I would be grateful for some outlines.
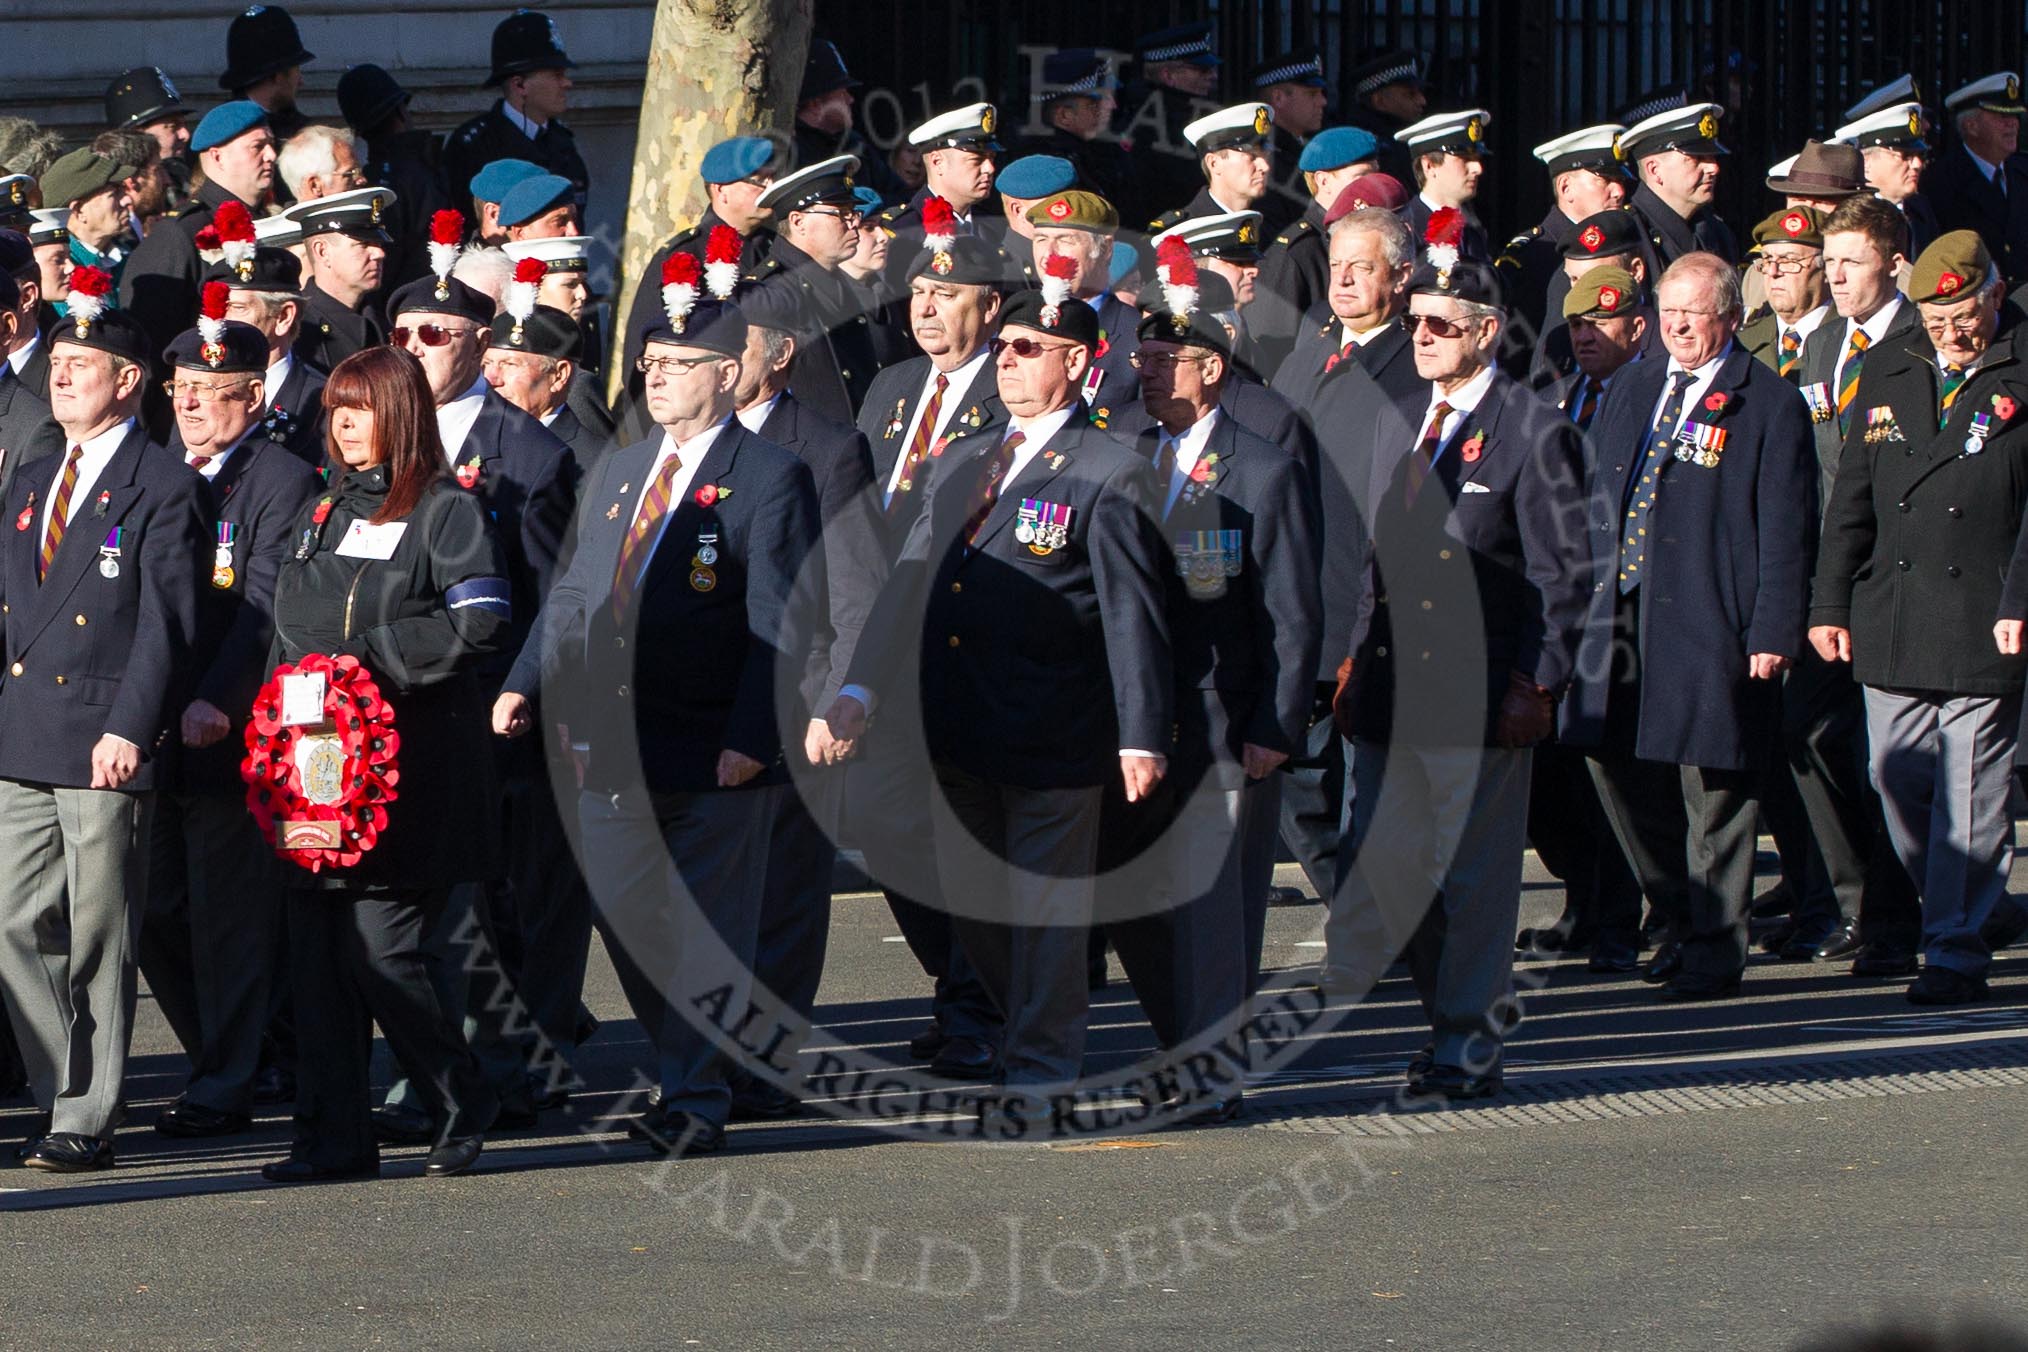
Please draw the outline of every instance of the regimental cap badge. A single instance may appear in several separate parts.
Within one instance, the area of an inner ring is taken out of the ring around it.
[[[1622,294],[1617,288],[1609,286],[1600,287],[1598,295],[1598,308],[1608,313],[1615,313],[1619,308],[1622,298]]]
[[[25,198],[23,188],[24,179],[18,177],[8,184],[11,205],[18,207],[25,205]]]
[[[989,137],[995,133],[996,125],[996,114],[990,106],[981,111],[979,119],[980,131]]]
[[[1953,296],[1964,286],[1964,278],[1957,273],[1948,271],[1941,274],[1936,285],[1936,291],[1939,296]]]
[[[1267,135],[1271,124],[1271,115],[1267,105],[1258,105],[1255,110],[1253,118],[1253,130],[1258,135]]]
[[[1060,197],[1047,204],[1046,213],[1051,219],[1060,221],[1070,216],[1072,209],[1067,199]]]
[[[2018,99],[2021,91],[2020,82],[2017,76],[2009,74],[2006,84],[2006,97],[2010,102]]]
[[[1921,115],[1919,110],[1911,110],[1908,119],[1908,131],[1913,136],[1921,136],[1923,128]]]
[[[1468,119],[1464,130],[1468,141],[1476,143],[1482,140],[1483,134],[1483,127],[1479,118],[1475,117]]]
[[[1251,221],[1244,221],[1237,227],[1236,238],[1240,244],[1255,244],[1257,237],[1257,228],[1255,223]]]
[[[381,225],[385,202],[384,195],[376,194],[370,200],[370,218],[372,225]]]
[[[1612,153],[1615,160],[1623,163],[1627,159],[1622,133],[1615,132],[1612,139]]]
[[[1594,224],[1586,227],[1581,233],[1579,239],[1580,244],[1589,252],[1597,252],[1605,240],[1604,232],[1600,227]]]
[[[1810,222],[1799,212],[1790,212],[1781,219],[1780,226],[1784,233],[1792,237],[1800,236],[1809,229]]]
[[[1701,116],[1697,125],[1698,134],[1701,138],[1709,140],[1716,139],[1718,132],[1718,120],[1715,114],[1708,111]]]

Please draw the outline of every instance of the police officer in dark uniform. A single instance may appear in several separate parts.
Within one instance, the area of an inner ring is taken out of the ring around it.
[[[1494,262],[1510,314],[1511,336],[1503,345],[1520,353],[1523,368],[1550,312],[1548,298],[1551,282],[1562,273],[1562,246],[1576,231],[1578,221],[1621,205],[1631,187],[1618,152],[1619,124],[1600,124],[1561,136],[1534,148],[1533,156],[1544,165],[1553,185],[1554,203],[1541,222],[1509,240]]]
[[[392,241],[384,269],[384,287],[391,290],[428,272],[426,229],[435,212],[455,205],[443,170],[441,141],[435,133],[409,123],[407,110],[411,95],[380,66],[365,64],[350,67],[337,81],[337,102],[346,123],[367,145],[365,170],[373,184],[394,190],[387,221]]]
[[[924,157],[925,183],[905,204],[893,205],[866,218],[866,228],[885,228],[892,237],[883,279],[883,302],[905,293],[907,270],[923,246],[922,213],[925,202],[934,195],[950,207],[958,234],[982,233],[982,219],[997,203],[991,187],[1001,147],[995,137],[998,120],[993,105],[981,102],[935,116],[908,132],[908,140]]]
[[[575,203],[582,216],[588,195],[589,173],[570,129],[559,119],[567,107],[571,81],[567,72],[576,66],[565,51],[551,16],[524,8],[505,19],[493,30],[491,49],[492,69],[485,84],[502,87],[502,95],[489,110],[452,131],[445,145],[445,173],[448,186],[454,193],[488,163],[501,159],[526,159],[576,185]]]
[[[1271,221],[1297,217],[1312,203],[1299,162],[1309,140],[1324,129],[1329,87],[1317,49],[1313,45],[1282,53],[1254,67],[1249,76],[1250,95],[1268,104],[1274,117],[1269,146],[1272,158],[1268,199],[1275,205],[1259,207]]]
[[[883,155],[855,130],[852,119],[853,91],[862,85],[852,76],[834,42],[813,36],[799,90],[793,138],[794,160],[787,168],[801,169],[842,155],[853,155],[860,163],[859,178],[880,192],[884,200],[902,197],[908,190],[886,165]]]
[[[1711,206],[1719,174],[1719,159],[1730,152],[1717,139],[1722,108],[1713,102],[1676,107],[1630,123],[1620,138],[1625,161],[1634,166],[1639,183],[1629,203],[1647,233],[1651,255],[1658,269],[1665,269],[1686,252],[1708,251],[1736,264],[1740,255],[1735,235]]]
[[[192,165],[187,157],[191,138],[188,122],[191,110],[183,105],[172,81],[156,66],[143,66],[123,72],[108,85],[105,97],[106,124],[112,129],[142,132],[151,136],[160,148],[162,165],[169,181],[165,210],[178,211],[188,200]]]
[[[749,277],[767,286],[791,288],[798,292],[807,327],[800,337],[791,386],[801,402],[835,421],[851,421],[878,368],[871,330],[872,322],[840,267],[856,248],[860,217],[854,191],[858,160],[848,155],[806,166],[776,180],[759,196],[758,206],[772,210],[777,236],[768,257]]]
[[[151,828],[150,883],[137,957],[154,997],[193,1063],[187,1086],[155,1120],[158,1133],[183,1138],[223,1136],[247,1130],[281,931],[279,863],[247,812],[241,771],[245,721],[268,671],[274,583],[300,517],[321,484],[315,471],[262,433],[269,340],[251,325],[231,321],[181,334],[164,354],[177,426],[168,448],[207,480],[215,521],[207,586],[201,590],[193,695],[159,752],[164,760]]]
[[[301,222],[314,277],[303,289],[301,331],[294,354],[317,369],[329,373],[346,355],[386,342],[386,330],[372,298],[380,292],[386,250],[392,243],[383,219],[394,194],[385,188],[374,188],[340,194],[292,208],[290,213]]]
[[[1158,234],[1186,219],[1259,209],[1274,233],[1296,214],[1269,200],[1274,165],[1269,140],[1273,114],[1267,104],[1255,102],[1219,109],[1185,126],[1183,138],[1197,150],[1203,183],[1186,204],[1163,211],[1149,222],[1149,233]]]
[[[302,83],[301,67],[315,58],[302,42],[292,17],[280,6],[255,4],[233,18],[227,33],[227,68],[218,81],[220,88],[236,99],[250,100],[264,110],[278,140],[286,140],[309,123],[295,102]]]
[[[1413,187],[1414,181],[1410,152],[1395,138],[1399,131],[1424,117],[1427,105],[1427,86],[1422,78],[1420,57],[1412,51],[1398,50],[1375,54],[1347,74],[1351,97],[1345,120],[1371,133],[1379,143],[1379,167],[1404,185]]]
[[[241,100],[214,107],[200,122],[191,141],[206,178],[186,207],[161,219],[128,258],[120,283],[120,305],[148,331],[158,351],[187,326],[198,305],[198,284],[206,265],[197,252],[196,236],[223,204],[234,200],[252,212],[276,180],[274,139],[268,113],[255,103]]]
[[[637,283],[627,317],[622,363],[625,378],[622,415],[626,445],[640,439],[650,425],[640,403],[642,376],[635,368],[645,333],[663,320],[659,280],[666,260],[677,252],[688,253],[702,265],[713,230],[722,224],[736,231],[742,239],[741,268],[747,274],[761,269],[775,240],[770,224],[774,209],[757,205],[759,197],[775,179],[777,166],[774,144],[765,137],[739,136],[715,143],[705,154],[699,170],[710,203],[699,219],[667,240],[649,260]]]
[[[242,270],[223,258],[206,272],[204,282],[223,281],[228,287],[228,316],[261,332],[268,348],[261,379],[265,403],[257,432],[262,440],[279,444],[313,468],[326,462],[325,425],[322,403],[325,374],[294,354],[305,312],[301,295],[300,265],[291,251],[259,246]]]
[[[1133,185],[1137,190],[1126,202],[1115,204],[1124,219],[1145,220],[1190,198],[1202,185],[1201,152],[1186,139],[1185,126],[1218,109],[1217,82],[1220,62],[1212,47],[1213,24],[1199,21],[1143,35],[1135,44],[1140,76],[1123,109],[1124,139],[1133,168]]]
[[[1111,61],[1089,47],[1049,51],[1041,62],[1037,113],[1047,130],[1020,138],[1015,147],[1018,157],[1039,155],[1059,157],[1071,163],[1078,183],[1118,203],[1131,189],[1132,165],[1111,125],[1118,83]],[[1065,184],[1022,195],[1032,198],[1073,185]]]

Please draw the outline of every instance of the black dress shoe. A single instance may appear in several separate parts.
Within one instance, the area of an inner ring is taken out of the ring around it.
[[[1455,1101],[1464,1101],[1490,1097],[1498,1093],[1503,1086],[1503,1078],[1499,1070],[1478,1074],[1456,1066],[1433,1065],[1413,1086],[1417,1093]]]
[[[926,1062],[934,1058],[949,1039],[941,1025],[934,1020],[907,1042],[907,1050],[912,1060],[919,1062]]]
[[[1313,904],[1319,899],[1298,888],[1278,885],[1270,888],[1266,899],[1268,907],[1287,907]]]
[[[644,1142],[657,1154],[683,1156],[715,1152],[724,1145],[725,1128],[684,1110],[657,1108],[627,1121],[628,1135]]]
[[[160,1135],[181,1139],[197,1139],[230,1136],[251,1129],[252,1121],[250,1114],[218,1111],[186,1100],[179,1100],[162,1111],[155,1123],[155,1129]]]
[[[1786,945],[1798,935],[1798,925],[1793,919],[1782,921],[1761,935],[1756,945],[1762,952],[1772,955],[1781,953]]]
[[[1749,914],[1751,919],[1769,919],[1791,914],[1795,904],[1795,895],[1786,882],[1776,884],[1755,898],[1751,904]]]
[[[1656,993],[1658,998],[1665,1001],[1685,1002],[1718,1000],[1738,996],[1741,988],[1740,976],[1720,977],[1699,973],[1679,972]]]
[[[1777,949],[1773,950],[1783,962],[1805,962],[1815,960],[1828,942],[1846,932],[1840,923],[1828,918],[1820,918],[1798,923],[1790,937]]]
[[[380,1176],[380,1166],[377,1159],[346,1166],[326,1166],[295,1157],[272,1162],[262,1167],[261,1174],[267,1181],[280,1184],[296,1184],[376,1178]]]
[[[269,1065],[260,1069],[255,1078],[250,1096],[253,1103],[259,1105],[279,1105],[293,1102],[296,1095],[296,1079],[293,1073],[277,1066]]]
[[[1847,923],[1835,930],[1819,948],[1815,955],[1815,960],[1824,962],[1839,961],[1855,957],[1865,946],[1858,934],[1856,925]]]
[[[1856,977],[1898,977],[1915,975],[1919,969],[1919,959],[1911,952],[1870,943],[1862,946],[1852,965],[1851,974]]]
[[[435,1143],[440,1131],[429,1115],[419,1110],[384,1104],[373,1109],[371,1114],[373,1134],[382,1143],[402,1145],[418,1145]]]
[[[115,1166],[112,1141],[73,1133],[59,1132],[46,1135],[27,1156],[23,1162],[26,1167],[47,1172],[74,1173],[110,1170]]]
[[[30,1124],[22,1142],[13,1150],[13,1157],[16,1162],[24,1162],[49,1132],[52,1121],[51,1113],[38,1112],[31,1119]]]
[[[2002,897],[2002,903],[1981,929],[1980,933],[1990,949],[1995,952],[2010,947],[2028,934],[2028,911],[2011,897]]]
[[[1943,1006],[1963,1004],[1985,999],[1989,992],[1985,979],[1971,977],[1947,968],[1930,965],[1924,967],[1907,992],[1907,998],[1911,1004],[1926,1006]]]
[[[1642,967],[1638,951],[1630,945],[1616,940],[1600,939],[1593,943],[1587,965],[1590,972],[1604,974],[1631,974]]]
[[[1670,981],[1680,971],[1681,959],[1678,945],[1672,941],[1664,941],[1657,949],[1655,953],[1641,973],[1641,979],[1648,984],[1660,985]]]
[[[1515,944],[1516,952],[1563,953],[1584,951],[1591,943],[1591,934],[1587,928],[1560,922],[1555,926],[1522,928],[1517,934]]]
[[[989,1081],[997,1071],[999,1061],[997,1049],[981,1040],[965,1036],[950,1037],[929,1064],[929,1073],[940,1078],[969,1082]]]
[[[782,1120],[798,1116],[802,1110],[801,1100],[772,1083],[757,1079],[747,1079],[736,1087],[733,1093],[729,1118],[734,1121]]]
[[[476,1163],[483,1149],[484,1140],[480,1135],[445,1142],[433,1148],[426,1158],[424,1172],[427,1177],[448,1177],[466,1172]]]
[[[1418,1087],[1422,1079],[1435,1067],[1434,1045],[1426,1045],[1411,1057],[1405,1069],[1405,1078],[1412,1089]]]

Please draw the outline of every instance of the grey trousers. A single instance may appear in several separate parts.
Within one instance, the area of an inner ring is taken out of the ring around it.
[[[762,788],[652,795],[640,790],[582,793],[578,812],[596,921],[631,1006],[657,1053],[657,1076],[666,1106],[723,1126],[731,1110],[730,1059],[700,1024],[715,1018],[721,1027],[741,1020],[747,1009],[759,930],[768,834],[787,785]]]
[[[970,899],[972,913],[952,918],[955,934],[1004,1019],[1002,1060],[1008,1085],[1063,1083],[1075,1080],[1081,1071],[1088,1024],[1087,939],[1092,915],[1102,793],[1100,788],[1030,789],[998,784],[940,764],[936,773],[949,807],[933,809],[937,862],[944,895]]]
[[[139,966],[158,1005],[191,1060],[191,1075],[181,1098],[221,1113],[248,1112],[267,1022],[285,917],[281,864],[257,830],[242,798],[235,795],[158,794],[153,814],[148,898],[138,949]]]
[[[1403,950],[1432,1031],[1435,1062],[1484,1074],[1500,1065],[1502,1007],[1510,1001],[1532,752],[1494,748],[1423,748],[1361,741],[1353,747],[1354,791],[1350,842],[1358,855],[1343,884],[1332,896],[1326,921],[1327,969],[1371,984]]]
[[[1992,954],[1980,931],[2005,892],[2011,864],[2013,826],[2009,806],[2022,694],[1993,697],[1953,697],[1906,694],[1867,687],[1864,692],[1873,781],[1881,796],[1888,831],[1898,855],[1921,895],[1923,961],[1983,979]]]
[[[65,788],[0,778],[0,854],[9,870],[0,889],[0,984],[37,1105],[52,1114],[52,1131],[108,1140],[115,1129],[136,1000],[136,943],[146,900],[148,834],[153,794]]]

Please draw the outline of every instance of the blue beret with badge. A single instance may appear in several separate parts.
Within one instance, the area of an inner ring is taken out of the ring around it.
[[[499,220],[503,228],[526,224],[557,206],[574,200],[575,187],[571,180],[555,175],[544,173],[524,178],[510,187],[499,201]]]
[[[216,106],[201,119],[192,135],[190,147],[194,153],[223,145],[249,132],[269,124],[268,114],[260,105],[249,100],[236,100]]]
[[[1342,126],[1325,128],[1304,144],[1298,163],[1300,170],[1310,172],[1338,169],[1361,161],[1378,159],[1379,142],[1371,132],[1359,127]]]
[[[999,193],[1019,199],[1032,200],[1070,189],[1076,183],[1076,168],[1069,159],[1052,155],[1028,155],[1013,161],[998,173],[994,186]]]
[[[700,175],[706,184],[729,184],[749,178],[766,167],[774,157],[774,145],[767,138],[754,136],[739,136],[722,140],[709,148],[702,160]]]

